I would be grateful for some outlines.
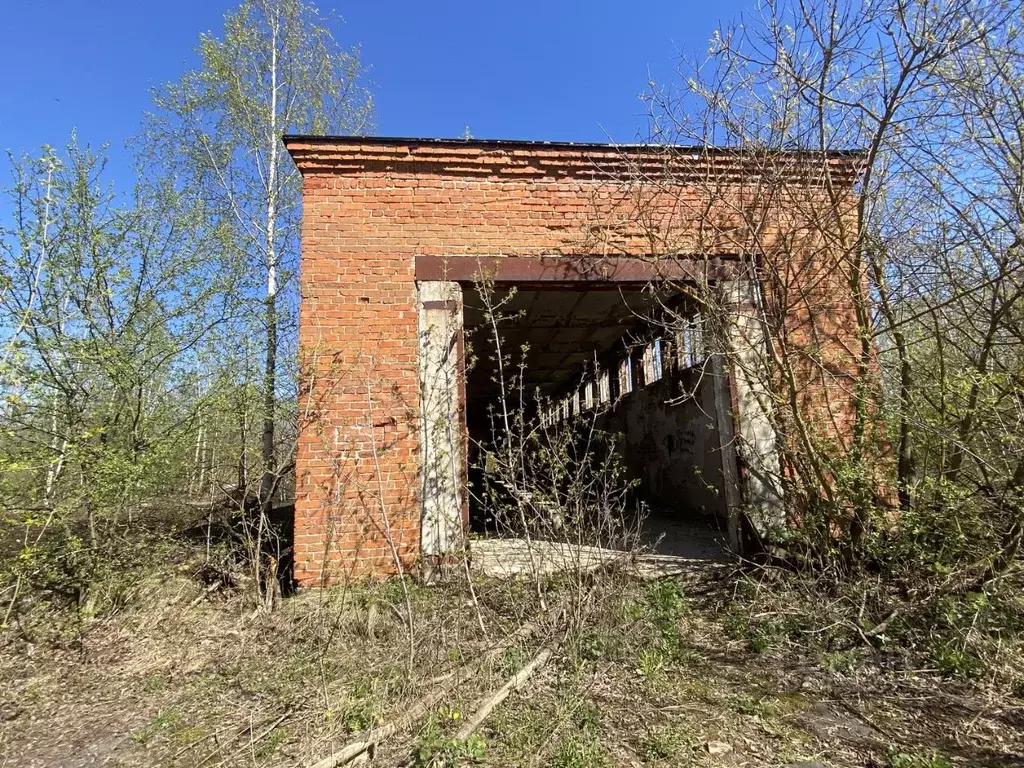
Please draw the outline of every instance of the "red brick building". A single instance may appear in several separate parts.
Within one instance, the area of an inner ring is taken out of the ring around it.
[[[464,417],[465,379],[430,392],[424,366],[459,367],[458,351],[429,352],[441,316],[455,318],[462,334],[464,288],[483,271],[500,283],[516,284],[557,305],[548,290],[589,292],[594,344],[614,346],[614,329],[624,316],[608,309],[609,322],[594,314],[594,307],[612,305],[596,292],[612,285],[639,295],[650,281],[732,286],[737,307],[759,307],[767,295],[797,344],[815,345],[814,360],[801,370],[801,397],[822,430],[845,431],[851,411],[848,382],[857,365],[855,293],[859,273],[846,262],[857,219],[847,203],[854,179],[856,155],[836,154],[789,164],[780,184],[779,167],[727,152],[689,152],[676,149],[523,142],[288,137],[284,140],[303,177],[300,336],[302,379],[296,491],[295,576],[304,586],[395,571],[397,560],[412,568],[427,549],[424,526],[437,514],[455,525],[465,521],[465,489],[449,487],[465,480],[461,470],[453,481],[432,479],[424,463],[432,439],[459,453],[458,440],[430,435],[423,409],[442,409],[456,426]],[[778,458],[759,386],[734,370],[724,372],[725,391],[720,422],[726,496],[778,512]],[[766,344],[754,311],[735,326],[743,344]],[[535,346],[565,349],[573,343],[568,328],[555,328]],[[771,273],[767,286],[747,280],[749,262]],[[443,554],[445,536],[431,536],[431,555]],[[821,356],[832,362],[823,375]],[[450,458],[464,467],[463,455]]]

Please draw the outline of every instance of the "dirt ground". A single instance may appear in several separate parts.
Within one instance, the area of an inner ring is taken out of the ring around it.
[[[93,616],[40,602],[0,636],[0,766],[311,766],[365,731],[393,720],[441,684],[447,692],[426,717],[384,742],[372,757],[373,765],[616,766],[891,766],[895,768],[941,768],[945,766],[1024,766],[1024,701],[984,679],[961,683],[908,663],[907,658],[862,648],[822,652],[791,642],[754,642],[737,631],[723,565],[706,565],[676,578],[647,582],[608,574],[558,578],[542,585],[547,614],[533,637],[508,643],[515,630],[542,615],[537,586],[529,580],[478,579],[472,594],[464,582],[432,587],[410,584],[408,602],[399,582],[308,592],[284,600],[274,612],[255,611],[242,592],[207,588],[197,577],[196,559],[187,557],[140,580],[122,607]],[[481,698],[528,662],[542,645],[554,649],[553,659],[493,712],[476,735],[465,742],[451,739]],[[508,647],[481,666],[473,662],[504,642]]]

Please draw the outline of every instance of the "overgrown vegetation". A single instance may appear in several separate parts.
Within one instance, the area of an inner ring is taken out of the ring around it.
[[[6,576],[14,580],[5,602],[8,615],[24,591],[66,578],[80,593],[104,569],[114,567],[122,544],[134,549],[133,523],[153,508],[176,512],[182,527],[227,514],[242,545],[256,599],[272,601],[281,555],[271,517],[271,505],[289,497],[297,426],[295,332],[299,183],[280,139],[286,132],[364,132],[372,121],[372,102],[363,86],[358,51],[341,47],[315,8],[298,0],[247,0],[226,16],[222,36],[201,36],[198,68],[153,92],[153,108],[133,146],[138,173],[134,190],[114,190],[105,174],[104,154],[71,141],[63,152],[45,146],[40,157],[12,156],[0,223],[0,504]]]
[[[773,542],[765,557],[800,572],[798,579],[772,572],[753,599],[766,600],[780,589],[799,600],[806,625],[817,616],[819,631],[852,633],[852,641],[878,646],[932,649],[942,666],[969,675],[1019,631],[1024,464],[1021,448],[1021,154],[1024,148],[1020,105],[1024,68],[1019,5],[965,2],[922,3],[906,0],[871,4],[830,0],[819,4],[768,2],[757,17],[716,32],[706,56],[681,61],[681,82],[651,91],[652,136],[661,143],[698,148],[680,153],[681,174],[706,161],[694,205],[669,162],[661,173],[637,166],[627,199],[656,259],[737,254],[737,282],[690,288],[709,323],[708,343],[750,397],[751,409],[770,426],[771,446],[738,431],[738,451],[760,481],[747,510],[755,528]],[[666,311],[660,319],[667,338],[682,330],[685,319]],[[737,184],[730,176],[730,157],[755,169]]]
[[[710,164],[703,182],[682,196],[670,162],[657,174],[640,167],[622,188],[653,259],[736,257],[743,283],[686,287],[706,321],[709,368],[743,381],[772,435],[771,452],[738,435],[740,456],[785,502],[776,507],[748,494],[746,513],[767,546],[737,568],[646,582],[629,569],[642,519],[610,437],[596,429],[593,414],[553,421],[523,373],[524,352],[501,345],[502,299],[483,281],[486,334],[476,353],[495,371],[498,389],[473,491],[501,534],[527,542],[523,577],[498,580],[465,570],[439,589],[412,580],[330,589],[275,601],[288,567],[273,504],[288,498],[299,417],[295,336],[298,179],[279,142],[285,132],[364,132],[373,116],[356,49],[341,48],[313,8],[296,0],[252,0],[227,17],[223,35],[200,38],[201,67],[158,91],[136,146],[139,175],[131,194],[108,187],[102,153],[77,144],[12,158],[0,233],[0,588],[3,593],[0,676],[7,688],[0,751],[44,764],[101,755],[126,765],[291,764],[320,758],[422,707],[423,714],[367,750],[379,764],[758,765],[817,760],[907,768],[1005,764],[1021,759],[1024,611],[1023,280],[1024,54],[1020,5],[990,2],[766,3],[760,20],[722,31],[677,87],[651,95],[653,138]],[[541,657],[529,680],[468,733],[463,726],[482,700]],[[715,162],[737,156],[758,168],[741,189]],[[833,150],[856,148],[856,177],[836,178]],[[655,319],[667,339],[690,322],[665,308]],[[570,545],[552,570],[549,544]],[[801,193],[793,193],[793,157],[800,158]],[[657,215],[667,196],[674,216]]]
[[[480,631],[466,584],[409,590],[417,622],[417,667],[411,674],[406,662],[405,598],[394,583],[309,592],[284,602],[274,613],[254,616],[242,589],[208,590],[193,577],[207,557],[202,542],[178,544],[121,571],[135,587],[116,609],[109,606],[85,622],[73,607],[29,600],[2,639],[0,677],[9,693],[1,706],[3,751],[28,765],[89,758],[120,765],[310,765],[342,745],[403,715],[455,670],[457,681],[421,720],[375,749],[374,764],[468,765],[483,764],[718,766],[818,761],[834,765],[922,766],[1010,764],[1024,746],[1012,719],[1017,710],[974,686],[952,685],[928,664],[908,667],[873,658],[862,646],[832,651],[810,631],[766,628],[766,618],[739,610],[722,571],[695,572],[683,580],[640,581],[616,568],[590,577],[586,629],[565,636],[554,618],[468,675],[457,672],[502,644],[493,629],[520,626],[524,617],[544,614],[530,580],[475,579],[475,593],[490,638]],[[553,659],[467,739],[455,738],[481,697],[515,673],[545,644],[558,650]],[[578,580],[546,576],[542,587],[551,612],[578,599]]]
[[[616,436],[599,429],[597,410],[563,419],[547,418],[551,399],[527,383],[529,346],[514,348],[504,339],[509,322],[516,318],[505,309],[516,292],[499,293],[485,277],[476,284],[473,301],[479,301],[484,321],[474,334],[475,354],[491,373],[495,390],[495,400],[487,406],[488,429],[475,445],[480,481],[471,491],[477,506],[486,511],[490,533],[525,541],[530,562],[528,572],[536,580],[545,572],[543,551],[535,551],[534,541],[543,547],[553,543],[571,545],[563,550],[571,573],[589,569],[585,548],[601,547],[626,553],[638,548],[646,509],[630,495],[635,483],[627,478],[616,445]]]

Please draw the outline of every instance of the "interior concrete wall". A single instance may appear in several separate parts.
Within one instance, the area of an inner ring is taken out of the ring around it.
[[[677,371],[621,398],[597,420],[600,428],[617,435],[618,450],[628,476],[639,479],[639,494],[654,510],[683,515],[727,517],[727,510],[719,432],[717,428],[713,377],[709,366]]]

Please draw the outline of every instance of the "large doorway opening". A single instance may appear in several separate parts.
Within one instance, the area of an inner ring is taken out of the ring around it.
[[[728,434],[723,441],[722,407],[727,407],[728,382],[714,371],[707,353],[704,327],[696,302],[673,283],[589,280],[540,282],[506,280],[461,282],[466,368],[463,395],[468,454],[467,518],[471,529],[478,534],[499,535],[515,529],[494,518],[494,507],[506,506],[493,490],[501,481],[497,460],[490,454],[506,428],[544,437],[533,444],[524,439],[524,449],[565,453],[556,462],[589,462],[577,476],[551,478],[551,482],[576,483],[588,473],[606,471],[611,451],[624,495],[608,501],[598,493],[587,502],[593,506],[621,504],[626,530],[632,516],[643,521],[636,531],[640,544],[659,553],[705,560],[720,556],[724,545],[728,511],[723,462],[736,461]],[[556,517],[567,513],[536,499],[562,495],[527,491],[531,514]],[[514,478],[504,483],[510,495],[523,492]],[[606,544],[599,531],[593,543]],[[565,529],[547,529],[554,537]],[[549,466],[536,471],[551,474]]]

